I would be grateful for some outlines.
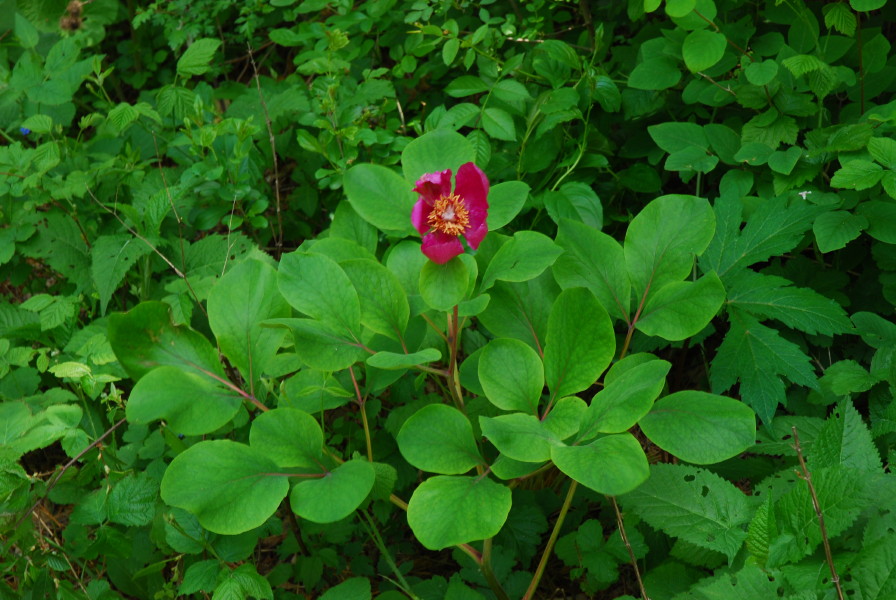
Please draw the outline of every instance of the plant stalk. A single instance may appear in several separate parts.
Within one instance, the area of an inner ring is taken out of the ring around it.
[[[551,553],[558,537],[563,523],[578,485],[577,481],[571,480],[570,486],[551,534],[532,579],[522,600],[532,600],[542,577]]]

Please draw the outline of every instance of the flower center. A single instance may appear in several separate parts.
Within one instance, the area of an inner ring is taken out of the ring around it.
[[[433,231],[437,231],[454,236],[460,236],[469,226],[469,213],[462,199],[454,194],[449,196],[441,196],[435,203],[427,219],[427,223]]]

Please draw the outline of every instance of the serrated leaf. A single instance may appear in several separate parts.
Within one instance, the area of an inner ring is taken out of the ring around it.
[[[807,458],[810,470],[832,467],[840,467],[853,471],[867,473],[880,473],[882,468],[879,454],[870,433],[861,416],[850,401],[843,401],[832,413],[815,439]]]
[[[880,181],[884,174],[883,168],[878,164],[865,160],[858,159],[847,162],[838,170],[834,174],[831,180],[831,187],[845,188],[856,190],[862,190],[870,188],[874,186]]]
[[[182,77],[187,77],[204,74],[210,69],[209,65],[216,51],[222,42],[218,39],[206,38],[200,38],[193,42],[179,59],[176,67],[178,75]]]
[[[743,143],[755,142],[765,144],[774,150],[782,143],[793,145],[796,141],[799,128],[794,118],[787,115],[778,114],[774,110],[752,117],[742,128],[742,139]]]
[[[740,548],[747,536],[744,526],[752,516],[749,498],[731,483],[706,470],[685,465],[657,464],[651,466],[649,479],[636,490],[620,498],[625,510],[632,511],[653,527],[701,547],[721,552],[731,560]]]
[[[807,288],[794,287],[790,281],[780,277],[745,271],[735,279],[728,291],[728,299],[729,305],[759,317],[775,319],[793,328],[812,334],[832,335],[846,332],[852,329],[851,322],[842,307],[835,301]]]
[[[778,332],[761,324],[757,320],[740,310],[733,308],[729,311],[731,327],[711,364],[710,379],[714,393],[722,393],[740,380],[740,393],[743,400],[753,408],[765,424],[771,421],[778,404],[786,402],[783,378],[813,388],[817,386],[816,378],[810,360],[797,345],[782,338]]]
[[[848,37],[852,37],[855,33],[857,25],[857,20],[855,14],[851,11],[846,3],[840,2],[826,4],[823,8],[825,26],[830,29],[834,29]]]
[[[497,108],[487,108],[483,111],[482,118],[482,125],[488,135],[496,139],[512,142],[516,140],[516,132],[514,122],[512,116],[504,110]]]
[[[99,236],[91,247],[91,273],[99,295],[101,312],[105,313],[107,306],[113,294],[122,280],[138,259],[150,252],[150,247],[142,241],[128,234]]]
[[[796,77],[798,77],[822,68],[827,65],[817,57],[813,55],[800,54],[784,59],[781,63]]]
[[[812,226],[815,216],[824,210],[817,207],[800,203],[788,204],[786,198],[766,199],[754,212],[740,231],[742,206],[739,198],[724,196],[716,200],[714,208],[717,222],[716,235],[700,258],[700,267],[705,272],[715,270],[725,284],[729,285],[740,268],[768,260],[771,256],[780,255],[796,247],[802,239],[805,232]]]

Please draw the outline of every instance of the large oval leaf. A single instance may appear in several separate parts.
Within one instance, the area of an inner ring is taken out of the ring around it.
[[[375,480],[375,472],[371,463],[361,460],[352,460],[341,465],[321,478],[302,481],[295,485],[290,495],[290,504],[294,512],[301,517],[316,523],[330,523],[343,519],[354,511],[364,500],[372,488]]]
[[[128,422],[141,424],[163,419],[175,433],[187,435],[200,435],[212,432],[229,422],[236,415],[243,399],[234,391],[206,375],[171,366],[161,366],[139,380],[132,390],[126,409]]]
[[[462,164],[475,161],[475,150],[468,140],[462,135],[450,129],[436,129],[421,136],[409,142],[402,152],[402,165],[404,176],[407,181],[415,182],[424,174],[437,172],[450,169],[455,173]],[[406,214],[409,222],[410,210]],[[409,189],[414,189],[412,184]]]
[[[530,346],[519,340],[507,338],[501,338],[490,341],[484,348],[480,356],[478,366],[479,379],[486,396],[491,403],[504,410],[525,412],[531,414],[535,414],[544,386],[544,369],[543,364],[537,353]]]
[[[289,484],[285,476],[276,475],[279,466],[260,451],[229,440],[202,441],[177,456],[166,470],[161,483],[161,497],[169,505],[182,508],[194,514],[206,530],[225,535],[235,535],[259,527],[272,515],[288,492]]]
[[[649,469],[646,457],[637,440],[630,433],[602,437],[585,446],[556,446],[551,448],[551,456],[554,463],[562,472],[586,487],[602,494],[617,495],[631,491],[646,480],[649,475]]]
[[[552,307],[549,319],[544,354],[545,378],[553,398],[571,395],[590,387],[609,364],[615,352],[615,337],[609,315],[590,291],[584,288],[569,288],[560,294]]]
[[[277,463],[281,467],[297,467],[314,469],[318,468],[323,446],[323,433],[316,419],[304,411],[292,408],[277,408],[259,415],[252,423],[249,437],[251,447],[262,452]]]
[[[151,370],[162,365],[172,365],[209,371],[224,378],[224,372],[216,351],[207,338],[186,326],[177,326],[172,323],[169,306],[163,302],[150,301],[141,303],[126,313],[109,315],[109,340],[116,357],[132,379],[138,380]]]
[[[482,462],[472,431],[472,425],[464,414],[452,407],[440,404],[432,404],[424,407],[411,416],[403,425],[397,437],[400,452],[410,464],[421,470],[444,474],[463,474]]]
[[[656,403],[650,413],[640,420],[639,425],[643,432],[651,441],[664,450],[685,461],[697,464],[710,464],[719,462],[737,455],[754,444],[756,433],[754,412],[742,402],[723,396],[697,391],[682,391],[665,397]]]
[[[360,329],[361,314],[360,303],[357,293],[349,278],[339,264],[324,255],[298,251],[282,256],[279,268],[279,289],[288,302],[299,311],[317,320],[339,328],[344,331],[358,333]]]
[[[437,550],[454,545],[490,538],[498,533],[505,522],[511,508],[512,496],[510,489],[485,477],[434,476],[423,482],[414,492],[409,501],[407,516],[410,527],[423,546],[432,550]]]
[[[261,327],[260,323],[265,319],[289,317],[292,313],[290,307],[279,291],[277,283],[277,272],[268,264],[255,260],[245,260],[226,273],[210,291],[208,299],[208,311],[209,325],[214,333],[223,354],[238,368],[244,379],[255,384],[266,371],[282,343],[285,333],[282,329]]]
[[[415,230],[411,222],[410,217],[416,197],[413,191],[413,184],[393,171],[383,166],[370,164],[359,164],[348,170],[344,175],[343,182],[347,198],[352,207],[363,219],[383,231],[403,235],[411,235]]]

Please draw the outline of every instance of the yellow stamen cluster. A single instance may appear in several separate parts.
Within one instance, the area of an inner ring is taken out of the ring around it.
[[[460,236],[469,226],[469,213],[463,201],[456,195],[441,196],[435,203],[427,219],[427,223],[433,231],[437,231],[454,236]]]

